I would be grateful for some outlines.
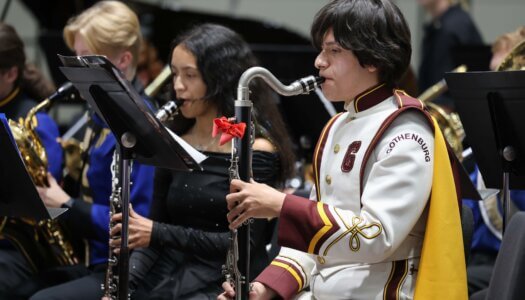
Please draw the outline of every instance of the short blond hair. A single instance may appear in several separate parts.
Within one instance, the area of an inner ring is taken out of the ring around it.
[[[137,15],[124,3],[117,1],[102,1],[95,4],[80,14],[70,19],[69,20],[63,31],[64,40],[70,49],[74,50],[75,35],[78,33],[84,38],[90,50],[97,54],[109,56],[113,56],[123,51],[130,51],[133,57],[131,65],[135,70],[138,62],[142,38],[139,21]]]

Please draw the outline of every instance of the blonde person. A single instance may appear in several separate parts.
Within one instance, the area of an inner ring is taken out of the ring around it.
[[[89,251],[87,259],[88,268],[80,266],[63,269],[63,283],[44,289],[30,299],[100,299],[102,295],[101,285],[107,267],[109,231],[109,200],[111,192],[112,176],[110,167],[116,144],[115,138],[100,116],[91,111],[86,136],[86,157],[81,174],[80,196],[74,197],[65,192],[50,175],[51,187],[39,189],[40,195],[48,207],[66,207],[70,209],[64,216],[66,223],[75,236],[87,240]],[[142,39],[138,19],[135,13],[123,3],[118,1],[101,1],[79,15],[70,19],[64,30],[64,38],[68,46],[78,55],[105,55],[133,84],[139,93],[143,94],[143,89],[135,78],[137,62]],[[131,175],[132,184],[130,197],[135,211],[148,216],[150,202],[152,198],[154,167],[134,163]]]

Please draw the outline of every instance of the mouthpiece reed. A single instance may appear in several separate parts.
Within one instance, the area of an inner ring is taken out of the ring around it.
[[[325,81],[325,78],[317,76],[307,76],[309,77],[305,77],[298,80],[296,81],[301,84],[303,91],[302,93],[308,93],[312,91],[321,84]]]

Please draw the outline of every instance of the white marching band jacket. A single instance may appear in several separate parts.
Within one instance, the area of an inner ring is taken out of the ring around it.
[[[271,264],[256,280],[270,287],[286,300],[300,294],[299,299],[412,299],[427,218],[426,206],[431,192],[434,155],[434,131],[425,115],[416,110],[409,110],[400,114],[395,114],[403,104],[404,92],[379,85],[363,93],[346,107],[347,111],[332,118],[323,131],[317,145],[313,160],[316,183],[309,200],[292,195],[287,195],[281,212],[279,224],[279,243],[283,248]],[[309,286],[309,292],[302,291]]]

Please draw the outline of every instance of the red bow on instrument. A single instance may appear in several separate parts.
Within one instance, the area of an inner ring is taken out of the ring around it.
[[[213,126],[212,137],[215,137],[220,131],[222,132],[219,143],[221,146],[231,140],[235,137],[237,138],[241,138],[244,136],[246,125],[244,122],[238,123],[233,123],[233,119],[231,121],[224,116],[220,118],[215,118],[213,122],[214,122]]]

